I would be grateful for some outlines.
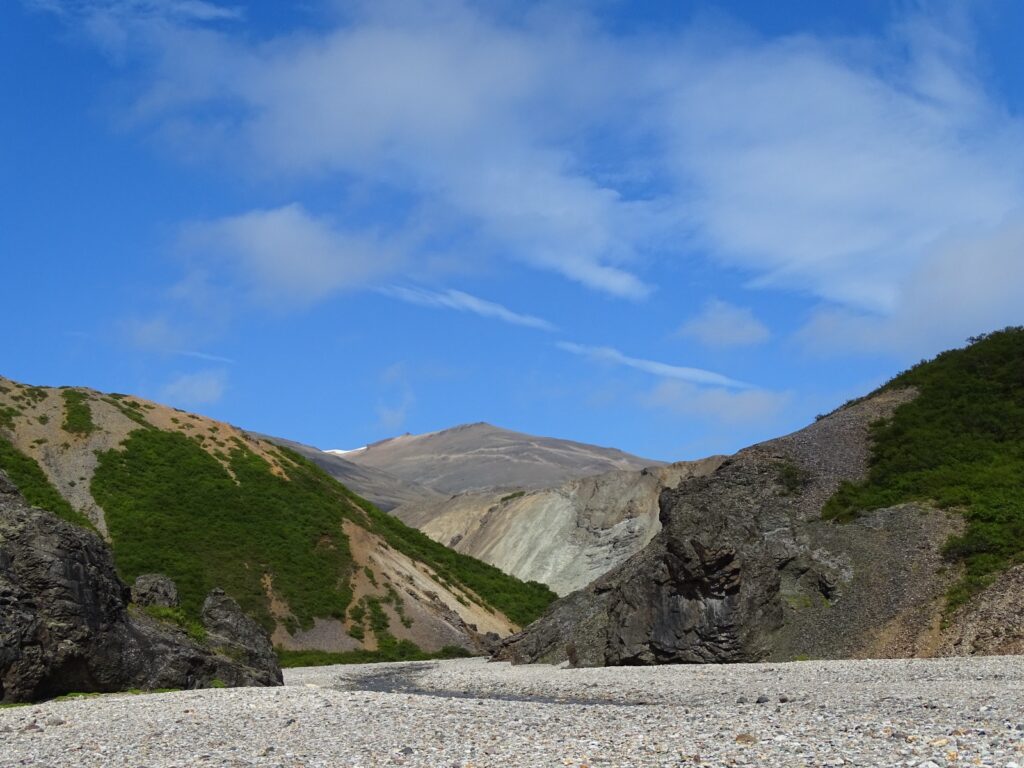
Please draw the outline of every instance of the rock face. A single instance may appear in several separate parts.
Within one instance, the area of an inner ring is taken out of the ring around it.
[[[244,613],[237,602],[220,589],[213,589],[205,600],[202,609],[202,622],[208,633],[209,644],[224,652],[230,657],[244,661],[246,666],[256,669],[276,670],[280,682],[280,673],[275,653],[267,633],[252,619]]]
[[[542,618],[504,643],[496,658],[520,662],[569,662],[582,665],[727,662],[922,654],[930,649],[943,593],[955,574],[942,574],[941,546],[962,523],[950,514],[912,505],[876,511],[846,525],[821,520],[821,509],[842,480],[859,480],[867,471],[869,425],[915,395],[912,390],[891,391],[843,409],[790,436],[749,448],[728,459],[713,474],[692,478],[663,493],[659,502],[662,529],[645,549],[586,588],[556,602]]]
[[[134,604],[144,607],[150,606],[174,608],[179,606],[178,590],[173,580],[161,574],[144,574],[137,577],[131,589],[131,599]]]
[[[186,634],[129,607],[130,592],[115,571],[110,551],[98,536],[42,510],[29,507],[5,475],[0,472],[0,702],[37,700],[69,692],[112,691],[134,688],[191,688],[209,685],[216,679],[227,685],[280,685],[281,672],[274,660],[264,659],[259,667],[240,662],[191,641]]]
[[[681,480],[709,473],[717,469],[725,457],[632,470],[616,470],[569,481],[555,488],[511,493],[504,491],[461,494],[433,502],[420,502],[402,505],[392,512],[404,522],[419,529],[438,542],[489,563],[521,579],[544,583],[563,596],[590,583],[645,547],[661,528],[658,501],[661,490],[677,485]]]

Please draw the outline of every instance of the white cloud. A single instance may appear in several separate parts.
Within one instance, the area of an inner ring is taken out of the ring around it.
[[[683,325],[679,330],[679,335],[695,339],[706,346],[743,346],[763,343],[770,338],[770,331],[761,321],[757,319],[749,308],[742,308],[717,299],[711,299],[705,305],[701,313]]]
[[[227,386],[227,372],[222,369],[215,369],[180,375],[166,385],[161,391],[161,399],[168,403],[186,406],[210,405],[217,402],[222,398]]]
[[[900,303],[887,315],[858,312],[842,308],[824,308],[816,312],[800,334],[801,340],[813,350],[827,355],[846,354],[850,352],[893,353],[909,359],[931,355],[938,350],[961,345],[969,336],[1024,323],[1024,217],[1024,212],[1010,218],[1004,225],[986,237],[974,237],[950,242],[908,277]]]
[[[1024,281],[996,255],[982,253],[1024,205],[1024,123],[986,89],[966,16],[929,7],[872,39],[802,35],[766,39],[697,23],[682,32],[630,37],[610,34],[580,11],[548,6],[523,12],[512,24],[489,6],[457,2],[345,4],[346,14],[327,29],[258,40],[229,25],[202,24],[219,4],[178,2],[176,14],[152,15],[157,2],[76,3],[75,8],[111,9],[93,36],[116,41],[134,56],[147,86],[133,105],[132,118],[194,152],[205,146],[214,158],[230,156],[250,174],[360,184],[384,201],[397,190],[475,247],[459,249],[478,258],[505,257],[559,274],[597,291],[638,300],[650,294],[657,259],[707,259],[754,287],[802,293],[827,307],[807,331],[812,337],[827,319],[867,317],[871,330],[908,347],[922,344],[937,326],[988,323],[1004,315],[973,303],[940,301],[954,285],[921,278],[943,270],[945,254],[957,243],[987,275],[974,276],[1024,295]],[[401,259],[381,257],[380,242],[292,207],[238,216],[226,237],[251,279],[293,301],[315,301],[345,287],[393,281]],[[433,254],[421,241],[401,242],[406,263],[425,263]],[[273,247],[252,234],[271,224]],[[406,236],[407,220],[386,224]]]
[[[556,345],[563,350],[599,362],[612,365],[628,367],[665,378],[682,380],[696,384],[733,388],[746,388],[748,385],[714,372],[696,368],[678,366],[654,361],[630,357],[611,347],[586,346],[568,342],[560,342]]]
[[[548,331],[556,330],[552,324],[541,318],[517,313],[499,304],[456,290],[451,289],[441,292],[428,291],[423,289],[397,286],[392,286],[380,290],[385,295],[409,303],[427,307],[444,308],[476,314],[484,317],[497,319],[507,323]]]
[[[769,423],[778,418],[791,401],[792,394],[756,389],[750,389],[737,392],[719,388],[701,388],[687,382],[677,381],[662,381],[651,391],[641,396],[640,401],[646,407],[668,411],[675,414],[730,425],[753,425]]]
[[[376,278],[391,273],[401,262],[401,256],[390,247],[371,236],[341,231],[326,219],[312,216],[301,205],[293,204],[270,210],[258,210],[189,227],[182,240],[188,250],[204,252],[211,261],[224,262],[261,298],[269,303],[282,302],[302,304],[322,299],[338,290],[365,286]]]

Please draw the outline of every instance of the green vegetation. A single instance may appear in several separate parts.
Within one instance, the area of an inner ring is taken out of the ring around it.
[[[400,641],[388,651],[381,650],[375,651],[361,650],[337,653],[312,650],[306,651],[295,651],[276,649],[280,665],[284,668],[341,664],[355,664],[400,661],[420,661],[436,659],[444,659],[467,658],[473,656],[470,652],[458,646],[447,646],[434,653],[424,652],[411,642]]]
[[[0,469],[4,470],[19,489],[29,504],[49,511],[69,522],[92,530],[95,526],[82,514],[74,510],[71,506],[50,483],[40,466],[33,458],[22,453],[4,438],[0,437]]]
[[[16,407],[12,406],[0,405],[0,428],[5,428],[11,430],[14,428],[14,419],[21,415],[21,411]]]
[[[945,556],[966,566],[964,578],[948,594],[949,607],[954,609],[989,584],[999,571],[1024,561],[1024,328],[1017,327],[970,340],[968,348],[946,352],[903,373],[881,388],[917,387],[920,395],[898,409],[890,420],[872,426],[873,449],[869,478],[861,484],[844,483],[824,509],[824,517],[848,521],[862,512],[916,500],[962,511],[968,524],[964,533],[947,542]]]
[[[322,476],[334,484],[351,502],[365,513],[365,520],[358,521],[384,539],[387,544],[413,559],[421,561],[433,569],[443,581],[468,587],[484,602],[503,613],[515,623],[524,626],[537,619],[557,597],[546,585],[534,581],[524,582],[488,564],[443,546],[416,529],[407,526],[397,518],[381,511],[328,476],[320,469],[300,455],[286,448],[277,447],[283,458],[297,467],[303,467]]]
[[[85,393],[71,389],[64,389],[61,393],[65,403],[65,415],[62,427],[66,432],[85,436],[96,430],[96,426],[93,422],[90,408],[88,404],[88,397]]]
[[[499,501],[499,503],[504,503],[525,496],[526,492],[525,490],[520,490],[511,493],[502,497]]]
[[[144,572],[163,572],[176,581],[185,615],[196,617],[209,590],[218,585],[238,600],[243,609],[269,629],[273,625],[261,580],[266,573],[273,574],[274,588],[287,603],[302,627],[309,628],[315,615],[343,618],[351,597],[348,579],[353,568],[348,543],[340,526],[346,509],[350,509],[344,489],[326,475],[297,466],[290,470],[290,480],[275,476],[265,461],[243,447],[230,451],[230,471],[193,441],[180,433],[143,429],[132,432],[119,449],[101,454],[91,487],[93,497],[104,508],[119,570],[129,582]]]
[[[181,609],[163,606],[146,606],[144,609],[146,613],[160,621],[173,624],[185,630],[191,639],[199,643],[205,643],[207,638],[207,631],[200,622],[186,615]]]
[[[787,461],[781,461],[776,464],[778,475],[778,481],[783,489],[782,496],[791,496],[800,492],[810,481],[810,473],[791,462]]]

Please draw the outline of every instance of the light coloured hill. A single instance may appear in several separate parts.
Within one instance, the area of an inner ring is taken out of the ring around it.
[[[713,457],[699,461],[678,463],[635,471],[618,470],[569,481],[555,488],[529,491],[469,493],[434,502],[416,502],[396,508],[392,513],[439,542],[491,564],[521,579],[543,582],[561,596],[585,586],[645,547],[660,529],[657,501],[663,489],[676,486],[681,480],[711,473],[720,465],[724,457]]]
[[[407,482],[418,484],[446,494],[499,489],[511,490],[553,488],[569,480],[614,470],[639,470],[660,462],[634,456],[616,449],[599,447],[561,439],[534,436],[507,430],[484,423],[476,423],[419,435],[406,435],[379,442],[362,449],[344,453],[344,460],[366,467],[381,469]]]
[[[371,466],[363,466],[347,460],[337,452],[323,450],[293,441],[271,436],[256,435],[301,454],[358,495],[370,501],[382,510],[389,511],[403,504],[430,502],[444,499],[444,495],[427,487],[403,480],[387,472]]]

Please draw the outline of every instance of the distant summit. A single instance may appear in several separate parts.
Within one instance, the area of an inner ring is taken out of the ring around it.
[[[452,494],[493,489],[536,489],[553,487],[569,480],[615,470],[634,470],[662,464],[658,461],[638,457],[613,448],[600,447],[562,439],[535,436],[504,429],[482,421],[418,435],[407,434],[373,443],[363,449],[344,454],[344,458],[352,463],[385,471],[398,478],[443,493]]]

